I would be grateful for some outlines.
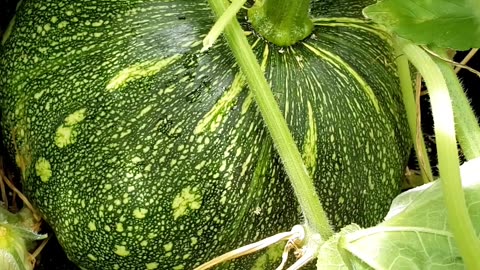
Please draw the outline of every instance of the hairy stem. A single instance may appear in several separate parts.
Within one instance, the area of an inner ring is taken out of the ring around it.
[[[453,110],[446,81],[440,69],[433,59],[423,50],[417,46],[405,40],[399,40],[403,51],[408,58],[421,74],[424,79],[428,89],[431,101],[438,156],[438,163],[443,193],[444,193],[448,224],[454,236],[455,241],[467,269],[480,269],[480,260],[478,260],[478,250],[480,250],[480,242],[476,234],[471,220],[469,216],[461,181],[459,163],[455,133],[455,128]]]
[[[417,130],[422,130],[417,128],[416,102],[413,94],[414,92],[412,85],[412,80],[408,60],[405,55],[403,55],[397,45],[396,51],[398,56],[396,60],[398,73],[399,76],[403,99],[407,115],[407,118],[414,147],[420,166],[421,173],[424,183],[433,181],[433,177],[431,167],[426,148],[423,134],[417,134]]]
[[[296,145],[281,111],[268,84],[253,52],[237,20],[234,19],[226,25],[224,34],[229,45],[243,73],[254,96],[260,112],[273,140],[279,155],[282,160],[306,220],[306,225],[326,239],[333,235],[333,231],[317,194],[312,180],[309,175],[300,153]],[[209,2],[218,17],[227,9],[228,3],[226,0],[209,0]]]
[[[452,99],[452,103],[454,110],[454,116],[458,141],[467,160],[470,160],[480,156],[480,127],[477,118],[463,89],[451,65],[440,59],[434,58],[434,60],[445,78]],[[435,52],[444,57],[446,56],[444,51],[436,50]]]

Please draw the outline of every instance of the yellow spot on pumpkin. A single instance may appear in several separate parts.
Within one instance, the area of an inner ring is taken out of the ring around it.
[[[68,22],[66,21],[61,21],[63,22],[59,22],[57,26],[59,29],[66,27],[68,24]]]
[[[198,242],[198,238],[194,237],[191,237],[191,244],[192,246],[197,244]]]
[[[42,182],[48,182],[52,175],[51,165],[50,165],[49,161],[44,158],[39,158],[36,163],[35,168],[37,177],[38,176],[39,176]]]
[[[167,252],[171,251],[173,247],[173,243],[171,242],[168,243],[163,246],[165,251]]]
[[[246,84],[245,78],[242,73],[237,73],[230,87],[217,102],[209,112],[205,114],[203,118],[199,122],[194,130],[194,134],[197,134],[208,131],[212,132],[216,130],[220,125],[224,117],[223,116],[228,114],[228,113],[235,104],[237,98]]]
[[[119,232],[123,232],[124,230],[124,228],[122,223],[117,223],[116,226],[116,231]]]
[[[94,27],[98,27],[102,25],[103,24],[103,20],[100,20],[100,21],[92,23],[93,28]]]
[[[201,196],[196,188],[191,188],[190,186],[182,189],[181,193],[177,195],[174,199],[172,204],[173,214],[175,220],[182,216],[187,215],[191,211],[199,209],[201,206],[202,200]]]
[[[86,109],[84,108],[76,111],[69,115],[65,118],[65,124],[68,126],[76,125],[77,124],[84,120],[86,116],[85,113],[86,113]]]
[[[265,253],[256,259],[253,266],[250,270],[262,270],[267,268],[266,266],[270,264],[271,262],[275,262],[279,260],[281,257],[284,249],[285,243],[286,242],[281,242],[276,244],[269,247]]]
[[[125,257],[130,255],[130,253],[125,246],[119,245],[115,245],[115,248],[114,253],[120,256]]]
[[[37,99],[41,98],[41,97],[45,92],[47,90],[43,90],[34,94],[34,98]]]
[[[244,101],[242,105],[241,111],[242,115],[246,113],[249,109],[254,100],[254,97],[251,91],[249,91],[247,96]]]
[[[174,270],[180,270],[184,269],[184,265],[176,265],[178,266],[174,266],[173,269]]]
[[[84,108],[76,111],[67,116],[64,121],[65,123],[58,127],[56,133],[55,139],[55,143],[60,149],[71,144],[75,143],[77,134],[77,132],[74,127],[79,123],[85,119],[86,108]]]
[[[147,106],[143,109],[142,109],[137,117],[139,118],[145,115],[146,114],[153,108],[152,105],[149,105]]]
[[[307,103],[308,113],[308,130],[304,140],[305,142],[303,146],[303,159],[306,166],[309,172],[310,176],[314,176],[317,163],[317,130],[315,118],[313,112],[312,106],[310,102]]]
[[[62,125],[57,129],[55,139],[55,144],[60,148],[62,148],[71,144],[75,143],[76,139],[77,132],[71,127],[66,127]]]
[[[200,170],[201,169],[205,166],[206,162],[205,160],[202,160],[199,164],[195,166],[196,171],[197,170]]]
[[[159,265],[159,263],[155,262],[150,263],[146,264],[146,269],[148,270],[157,269]]]
[[[87,255],[87,256],[90,260],[95,261],[97,261],[97,259],[94,255],[90,254]]]
[[[138,219],[142,219],[145,218],[145,217],[148,212],[148,210],[147,209],[139,208],[135,208],[133,212],[133,216]]]
[[[96,230],[96,226],[94,222],[90,222],[88,223],[88,227],[91,231],[95,231]]]
[[[140,162],[144,160],[139,157],[134,157],[133,159],[132,157],[132,161],[131,159],[132,163],[134,163],[135,164]]]
[[[129,82],[140,79],[144,77],[155,75],[165,68],[167,67],[180,57],[179,55],[174,55],[174,56],[159,60],[151,60],[135,64],[122,70],[115,75],[110,81],[106,87],[106,90],[111,92],[117,90]]]
[[[227,199],[226,196],[222,196],[220,200],[219,201],[222,205],[225,204]]]

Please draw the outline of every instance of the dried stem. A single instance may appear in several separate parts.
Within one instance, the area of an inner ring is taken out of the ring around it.
[[[474,56],[478,51],[478,48],[474,48],[470,50],[470,51],[464,58],[460,63],[462,65],[466,65]],[[454,70],[456,74],[457,73],[462,69],[460,68],[462,67],[456,66]]]

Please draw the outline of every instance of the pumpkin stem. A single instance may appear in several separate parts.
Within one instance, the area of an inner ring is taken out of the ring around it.
[[[277,151],[283,163],[288,176],[305,218],[306,227],[321,235],[322,239],[327,239],[333,235],[333,230],[330,224],[325,211],[315,190],[314,184],[310,176],[284,117],[275,99],[274,95],[250,46],[238,21],[234,19],[225,26],[224,34],[231,50],[236,59],[238,65],[245,76],[247,82],[252,92],[267,129],[268,129]],[[208,0],[217,17],[222,15],[226,10],[228,6],[226,0]]]
[[[309,16],[310,0],[297,0],[293,1],[289,0],[257,0],[252,8],[249,9],[248,14],[250,22],[256,31],[273,44],[280,46],[290,46],[310,35],[313,29],[313,23]]]

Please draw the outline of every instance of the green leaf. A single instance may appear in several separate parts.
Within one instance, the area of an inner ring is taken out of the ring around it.
[[[425,45],[434,45],[439,47],[463,50],[480,47],[480,0],[385,0],[367,7],[363,11],[364,15],[379,24],[384,25],[387,29],[401,37],[408,39],[416,44]]]
[[[341,231],[335,234],[326,241],[320,248],[318,253],[317,262],[317,270],[349,270],[343,259],[339,249],[338,248],[338,244],[340,237],[353,232],[361,230],[361,228],[356,224],[351,224],[341,229]]]
[[[29,247],[33,247],[34,241],[44,239],[48,236],[45,234],[39,234],[34,231],[33,227],[35,223],[32,213],[26,208],[15,214],[11,213],[4,208],[0,206],[0,269],[11,270],[33,270],[33,265],[30,260],[29,253]]]
[[[456,269],[464,269],[465,267],[454,241],[453,236],[449,229],[441,186],[439,180],[411,190],[400,195],[393,201],[391,209],[384,222],[375,227],[350,233],[340,237],[339,242],[339,250],[344,254],[343,258],[348,261],[353,269]],[[474,225],[477,236],[480,232],[480,157],[468,162],[461,166],[462,180],[464,190],[470,216]]]

